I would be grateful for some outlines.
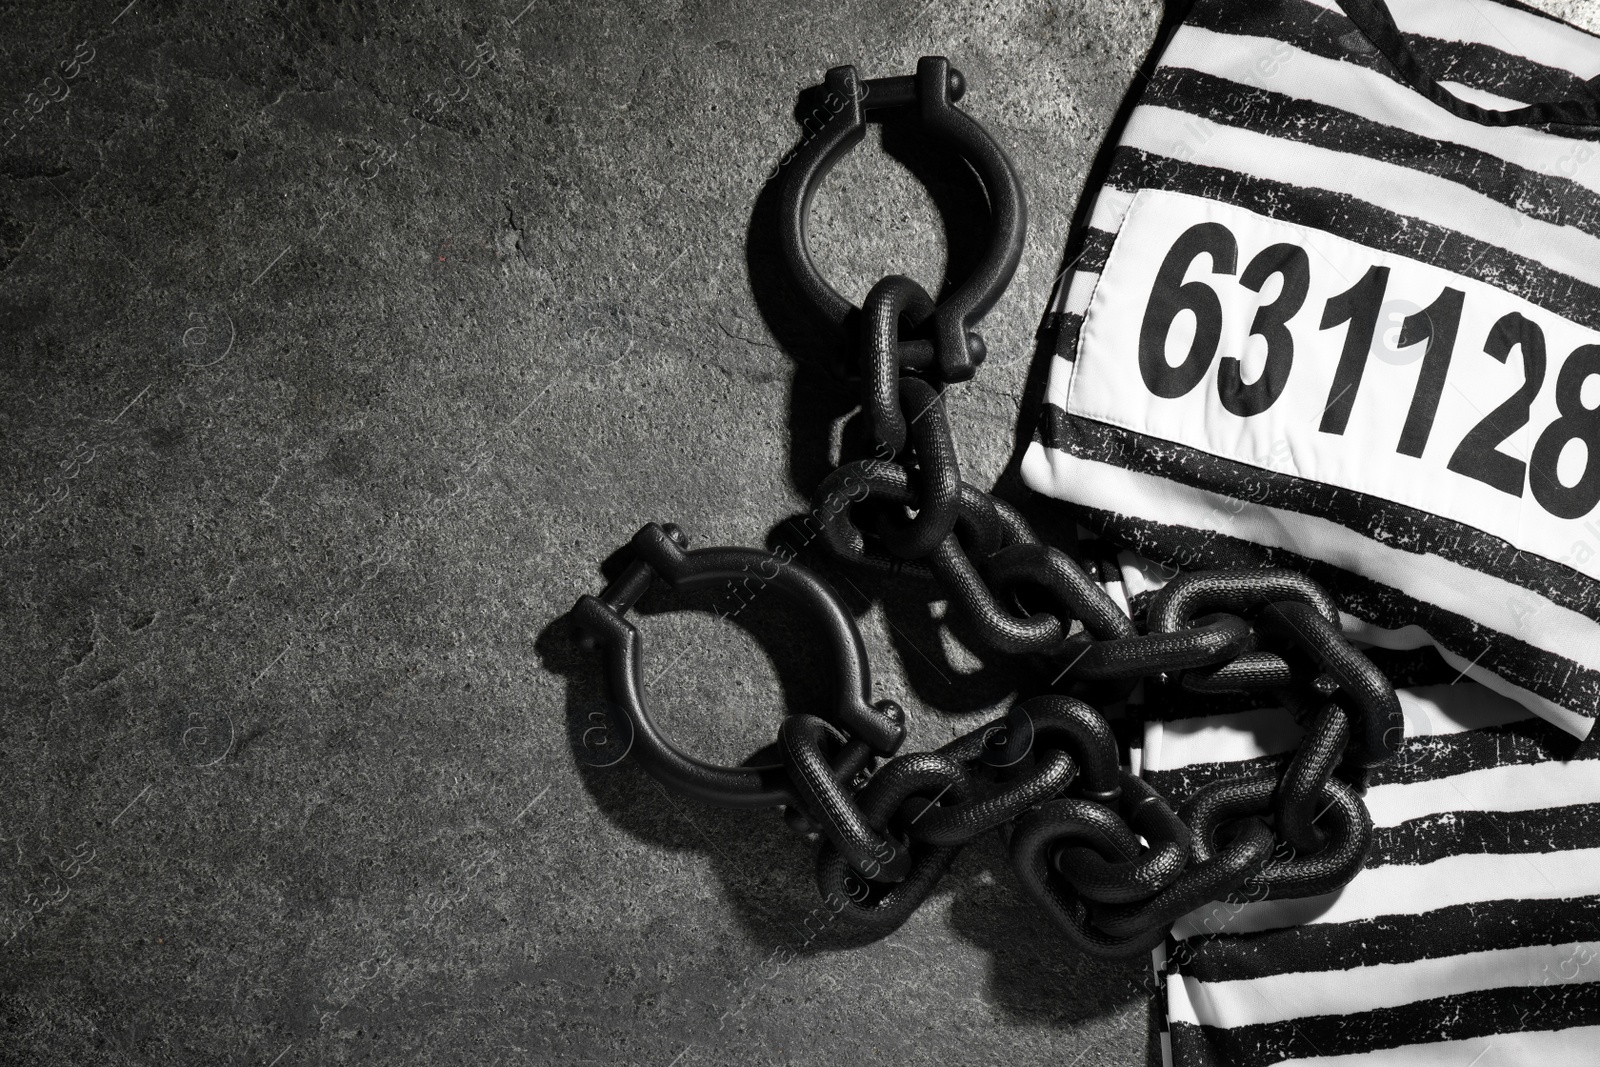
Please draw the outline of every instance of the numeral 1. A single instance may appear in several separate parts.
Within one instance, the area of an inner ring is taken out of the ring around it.
[[[1321,433],[1344,434],[1354,404],[1376,329],[1389,275],[1388,267],[1372,266],[1355,286],[1327,300],[1320,328],[1326,330],[1345,323],[1350,323],[1319,429]]]
[[[1403,320],[1397,347],[1404,348],[1425,340],[1427,347],[1416,388],[1397,448],[1399,454],[1422,457],[1433,424],[1452,357],[1464,303],[1464,292],[1446,287],[1430,306]]]

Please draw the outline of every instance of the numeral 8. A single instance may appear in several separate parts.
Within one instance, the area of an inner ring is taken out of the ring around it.
[[[1600,375],[1600,345],[1591,344],[1577,348],[1565,362],[1558,376],[1555,395],[1559,417],[1548,426],[1537,441],[1531,456],[1529,486],[1536,501],[1554,516],[1564,519],[1583,517],[1600,502],[1600,406],[1588,408],[1583,405],[1581,395],[1583,385],[1591,376]],[[1557,476],[1558,460],[1567,443],[1573,440],[1583,441],[1586,452],[1583,472],[1575,485],[1563,486]]]

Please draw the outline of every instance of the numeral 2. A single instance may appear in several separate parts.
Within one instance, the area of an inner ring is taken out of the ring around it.
[[[1546,369],[1545,339],[1540,327],[1515,311],[1502,317],[1491,330],[1484,348],[1486,354],[1505,364],[1513,348],[1521,348],[1525,376],[1523,384],[1513,395],[1482,419],[1461,441],[1448,464],[1448,469],[1472,478],[1515,497],[1522,497],[1526,475],[1526,463],[1500,452],[1496,446],[1528,423],[1530,406],[1542,385]]]

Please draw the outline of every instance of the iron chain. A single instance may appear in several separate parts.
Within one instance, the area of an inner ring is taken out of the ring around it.
[[[1109,720],[1085,703],[1059,694],[1021,701],[1010,714],[929,754],[898,755],[883,763],[854,798],[861,814],[840,819],[837,804],[801,806],[825,838],[819,868],[823,893],[839,890],[852,870],[867,891],[847,894],[846,914],[878,931],[898,925],[934,886],[933,870],[948,866],[951,850],[994,828],[1009,829],[1013,861],[1023,886],[1079,948],[1100,956],[1124,956],[1157,945],[1174,919],[1207,902],[1258,884],[1257,900],[1327,893],[1355,876],[1371,843],[1371,822],[1354,784],[1398,737],[1399,703],[1383,674],[1342,636],[1334,601],[1310,578],[1284,570],[1197,572],[1178,576],[1155,595],[1139,628],[1071,555],[1042,541],[1013,508],[962,480],[941,392],[930,379],[935,365],[889,326],[917,327],[933,305],[916,283],[893,275],[874,286],[863,309],[862,400],[879,458],[843,464],[818,489],[819,500],[836,499],[848,482],[867,489],[847,507],[826,510],[825,540],[845,560],[904,572],[919,561],[963,610],[992,651],[1046,655],[1068,680],[1164,679],[1169,687],[1215,694],[1269,690],[1306,718],[1307,736],[1282,773],[1215,781],[1177,811],[1143,780],[1119,770],[1119,750]],[[861,825],[870,826],[886,850],[861,863]],[[814,779],[825,762],[819,750],[790,766]],[[1016,595],[1025,588],[1042,607],[1024,612]]]
[[[965,83],[943,60],[924,59],[915,78],[858,83],[853,68],[830,70],[827,83],[849,101],[822,136],[802,148],[784,186],[785,244],[798,286],[836,326],[853,320],[858,340],[853,374],[875,457],[842,464],[820,484],[815,510],[828,549],[848,563],[935,579],[993,653],[1043,657],[1057,682],[1084,696],[1087,683],[1147,683],[1147,695],[1267,693],[1301,719],[1306,736],[1283,770],[1212,782],[1176,809],[1144,780],[1124,770],[1112,720],[1072,694],[1054,691],[1017,702],[1006,715],[933,751],[899,754],[905,715],[890,701],[872,704],[864,653],[852,620],[822,580],[786,558],[770,578],[817,611],[833,641],[842,686],[836,710],[825,716],[790,715],[779,729],[778,764],[717,769],[678,752],[651,721],[639,687],[640,635],[621,618],[656,576],[684,590],[727,579],[770,555],[736,548],[690,551],[676,527],[648,526],[634,538],[635,561],[602,597],[583,597],[574,613],[589,637],[611,649],[612,684],[639,760],[669,786],[717,804],[784,806],[790,825],[819,836],[818,886],[852,921],[879,933],[895,929],[928,897],[962,846],[990,830],[1004,834],[1021,885],[1074,944],[1097,957],[1127,957],[1159,944],[1173,921],[1205,903],[1246,890],[1256,899],[1314,896],[1343,886],[1363,866],[1373,829],[1361,795],[1365,770],[1387,758],[1403,736],[1398,700],[1387,678],[1343,636],[1335,602],[1309,577],[1283,570],[1198,572],[1179,575],[1153,595],[1141,624],[1129,617],[1074,557],[1039,537],[1016,508],[964,481],[944,405],[944,386],[971,376],[986,349],[969,328],[1007,285],[1020,247],[1024,213],[1008,159],[954,104]],[[917,108],[925,126],[950,138],[979,171],[993,200],[998,234],[980,276],[940,304],[908,277],[885,276],[855,312],[816,273],[805,250],[804,224],[813,184],[858,137],[874,98],[883,113]]]

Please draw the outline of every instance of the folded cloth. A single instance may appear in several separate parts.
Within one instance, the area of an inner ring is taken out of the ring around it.
[[[1270,901],[1252,884],[1179,920],[1153,960],[1162,986],[1162,1056],[1167,1067],[1259,1067],[1282,1063],[1398,1067],[1590,1067],[1600,1060],[1600,755],[1517,703],[1463,676],[1429,651],[1400,655],[1370,650],[1397,683],[1406,736],[1394,759],[1370,772],[1365,800],[1376,829],[1364,869],[1339,892],[1298,900]],[[1304,734],[1290,713],[1266,699],[1184,696],[1141,706],[1147,722],[1134,765],[1141,775],[1176,805],[1216,780],[1281,772]],[[1108,592],[1136,615],[1171,574],[1126,550],[1100,567]],[[1091,552],[1105,543],[1084,539]]]
[[[1511,2],[1459,0],[1193,0],[1174,23],[1110,148],[1051,312],[1060,339],[1023,477],[1034,490],[1074,503],[1084,525],[1159,562],[1191,569],[1274,565],[1306,572],[1329,589],[1371,644],[1394,649],[1432,646],[1461,673],[1531,708],[1576,737],[1588,737],[1600,712],[1600,418],[1600,100],[1600,39]]]
[[[1165,978],[1166,1056],[1176,1067],[1259,1067],[1281,1063],[1474,1067],[1600,1065],[1600,734],[1600,663],[1600,165],[1600,40],[1510,0],[1197,0],[1179,6],[1107,154],[1050,311],[1059,341],[1023,477],[1035,490],[1069,502],[1085,527],[1126,550],[1116,590],[1137,618],[1152,589],[1181,569],[1280,566],[1307,573],[1334,594],[1348,631],[1394,676],[1407,724],[1399,757],[1371,773],[1365,798],[1376,828],[1366,867],[1339,892],[1302,900],[1265,900],[1250,887],[1179,920],[1157,962]],[[1243,697],[1151,705],[1137,770],[1174,802],[1216,779],[1283,766],[1302,734],[1288,713]]]
[[[1339,892],[1302,900],[1252,901],[1248,886],[1233,900],[1210,904],[1176,923],[1164,956],[1170,1063],[1180,1067],[1259,1067],[1281,1063],[1482,1067],[1593,1065],[1600,1055],[1600,759],[1567,759],[1574,741],[1519,705],[1474,682],[1400,688],[1407,737],[1397,759],[1373,773],[1366,799],[1375,825],[1374,846],[1364,869]],[[1148,723],[1142,757],[1144,776],[1166,795],[1180,799],[1218,778],[1280,766],[1301,732],[1281,709],[1260,708]]]

